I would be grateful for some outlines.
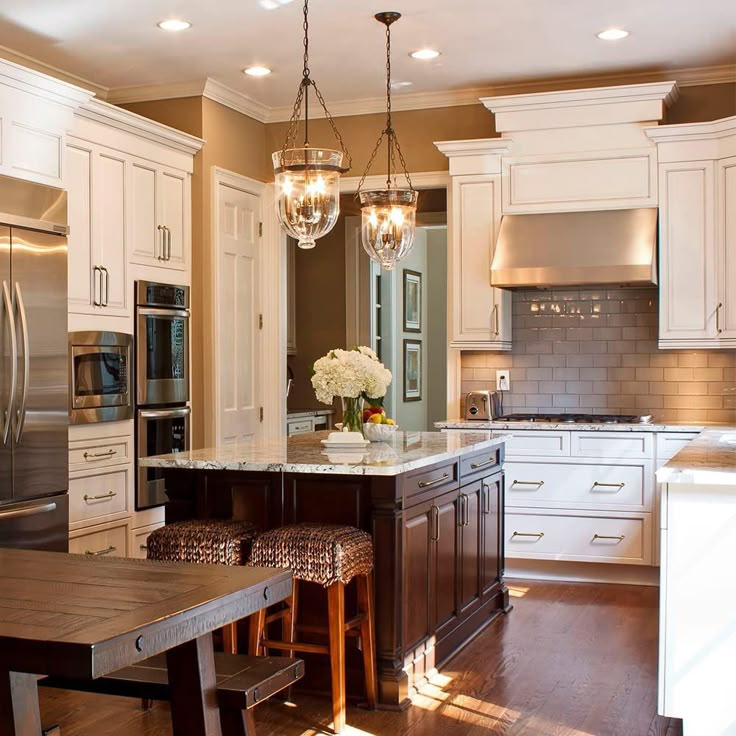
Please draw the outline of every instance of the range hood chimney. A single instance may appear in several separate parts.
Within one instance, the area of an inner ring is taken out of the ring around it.
[[[657,283],[657,208],[514,215],[503,215],[491,269],[491,282],[494,287],[509,288],[595,285],[613,285],[650,286]]]

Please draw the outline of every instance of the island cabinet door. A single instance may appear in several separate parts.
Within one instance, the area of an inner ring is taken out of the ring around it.
[[[503,473],[498,473],[483,479],[480,511],[481,539],[481,585],[483,595],[488,594],[498,586],[503,573],[503,552],[502,547],[504,536],[502,532],[503,518],[502,510],[503,506]]]
[[[460,538],[458,531],[462,502],[458,490],[443,494],[435,500],[435,526],[433,544],[432,598],[434,602],[434,632],[438,640],[455,626],[459,613],[458,578],[458,566]]]
[[[458,589],[460,614],[464,615],[475,605],[479,603],[481,595],[482,520],[481,515],[483,486],[480,480],[464,486],[460,490],[458,509],[458,560],[459,564]]]

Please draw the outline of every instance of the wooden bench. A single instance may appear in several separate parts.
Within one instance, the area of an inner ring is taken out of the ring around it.
[[[223,736],[254,736],[255,728],[251,709],[258,703],[289,687],[304,675],[304,664],[302,660],[285,657],[257,657],[220,653],[215,653],[215,664],[218,702]],[[159,655],[133,666],[122,669],[95,680],[82,680],[52,677],[47,677],[38,683],[42,686],[101,694],[132,697],[144,700],[170,700],[170,694],[165,655]]]

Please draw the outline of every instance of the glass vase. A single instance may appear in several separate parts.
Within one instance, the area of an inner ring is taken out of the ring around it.
[[[343,429],[352,432],[359,432],[363,435],[363,423],[362,419],[363,409],[363,399],[359,397],[341,397],[342,401],[343,419]]]

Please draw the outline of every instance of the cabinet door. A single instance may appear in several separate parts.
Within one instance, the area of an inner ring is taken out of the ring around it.
[[[403,611],[411,611],[411,615],[405,616],[403,637],[405,649],[409,650],[430,637],[433,631],[433,614],[431,602],[432,588],[431,582],[433,542],[436,507],[433,502],[427,502],[404,511],[403,534],[404,583]]]
[[[476,175],[453,177],[452,206],[452,324],[451,347],[461,349],[511,350],[511,293],[491,286],[491,265],[501,217],[501,180],[499,175]]]
[[[67,144],[65,161],[64,184],[68,192],[68,219],[70,230],[68,241],[68,295],[69,311],[76,313],[92,312],[96,286],[94,282],[93,257],[92,232],[92,166],[93,156],[92,149],[81,141]]]
[[[451,628],[458,616],[458,572],[459,532],[458,528],[459,518],[459,494],[457,490],[438,497],[434,503],[436,517],[434,535],[434,568],[432,577],[434,608],[434,627],[439,639],[446,628]]]
[[[483,480],[482,484],[481,513],[481,586],[484,594],[493,588],[501,578],[503,567],[503,553],[501,547],[503,536],[501,532],[502,519],[501,515],[503,488],[503,477],[500,473]]]
[[[126,161],[113,151],[101,150],[95,157],[93,163],[93,216],[94,228],[93,232],[94,244],[93,252],[99,260],[94,264],[104,267],[101,299],[104,311],[112,313],[124,313],[129,302],[126,285],[126,271],[127,267],[125,213]]]
[[[682,163],[669,163],[660,165],[660,312],[659,333],[660,347],[686,348],[716,346],[716,311],[718,303],[716,288],[716,263],[714,165],[710,160]]]
[[[186,268],[189,233],[189,225],[188,218],[190,209],[187,205],[188,191],[188,179],[186,173],[173,170],[163,170],[159,172],[158,183],[160,206],[160,224],[167,228],[167,242],[165,256],[165,265],[170,268],[177,268],[181,269]]]
[[[460,545],[459,556],[459,581],[460,613],[464,614],[470,607],[479,602],[481,595],[481,517],[482,497],[483,488],[479,480],[462,488],[460,493],[459,512]]]
[[[718,222],[718,263],[719,285],[719,303],[723,303],[718,316],[716,328],[723,330],[718,334],[721,339],[736,339],[736,156],[718,162],[717,180],[718,198],[717,218]],[[734,347],[732,342],[728,347]]]
[[[129,236],[131,261],[145,265],[161,265],[164,254],[163,245],[163,232],[159,227],[157,212],[157,170],[153,165],[133,159],[129,163],[128,201],[129,205]]]

